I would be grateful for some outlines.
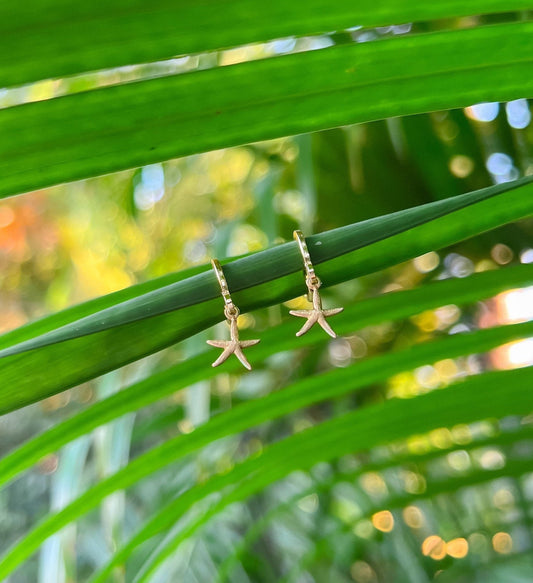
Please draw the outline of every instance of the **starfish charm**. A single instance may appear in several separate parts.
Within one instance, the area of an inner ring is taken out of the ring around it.
[[[337,314],[343,311],[344,307],[324,310],[322,304],[318,289],[311,288],[313,308],[312,310],[291,310],[289,314],[299,317],[307,318],[307,320],[301,329],[296,334],[296,336],[300,336],[304,334],[317,322],[331,337],[336,338],[337,336],[329,324],[327,323],[326,318]]]
[[[252,367],[241,349],[260,343],[259,339],[254,340],[240,341],[239,338],[237,323],[237,317],[228,319],[228,323],[230,327],[230,335],[231,339],[229,341],[215,340],[207,340],[208,344],[215,347],[224,349],[216,361],[212,363],[212,367],[216,367],[226,361],[229,356],[233,353],[244,366],[250,371]]]

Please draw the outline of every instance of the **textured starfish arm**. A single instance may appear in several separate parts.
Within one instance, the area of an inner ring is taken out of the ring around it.
[[[312,312],[311,310],[290,310],[290,312],[289,313],[294,316],[305,318],[308,318]]]
[[[342,307],[338,308],[336,308],[323,310],[323,314],[327,317],[335,315],[343,311],[345,309]]]
[[[235,352],[235,346],[231,344],[230,345],[226,347],[224,351],[220,355],[212,365],[212,367],[214,367],[218,366],[227,360],[228,357],[234,352]]]
[[[244,366],[249,370],[253,369],[252,368],[249,362],[246,357],[242,351],[240,346],[237,345],[234,351],[235,356],[236,356],[243,365]]]
[[[300,330],[296,333],[296,336],[300,336],[304,334],[316,323],[318,319],[318,315],[316,313],[309,315],[308,313],[308,319],[304,324]]]
[[[337,336],[336,334],[326,320],[323,314],[320,314],[318,318],[318,322],[322,329],[328,333],[331,337],[336,338]]]
[[[212,346],[219,348],[225,348],[229,343],[230,345],[230,341],[216,340],[207,340],[206,343]]]
[[[257,340],[249,340],[241,341],[239,342],[240,346],[245,348],[251,346],[258,344],[260,341],[260,339],[255,339]]]

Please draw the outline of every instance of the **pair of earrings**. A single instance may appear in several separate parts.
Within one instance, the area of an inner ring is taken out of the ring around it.
[[[336,334],[326,320],[326,318],[342,312],[344,308],[323,309],[319,289],[322,281],[316,275],[304,237],[301,231],[297,230],[293,233],[303,259],[305,274],[305,279],[308,290],[308,298],[312,305],[312,310],[291,310],[289,314],[299,317],[306,318],[306,322],[296,334],[297,337],[304,334],[317,322],[331,337],[335,338]],[[242,349],[260,343],[259,339],[243,341],[239,340],[237,321],[240,311],[232,300],[224,273],[218,259],[212,259],[211,263],[216,275],[224,302],[224,314],[230,329],[230,341],[214,340],[208,340],[207,344],[224,350],[211,366],[215,367],[223,363],[233,353],[247,369],[251,371],[251,366],[244,354]]]

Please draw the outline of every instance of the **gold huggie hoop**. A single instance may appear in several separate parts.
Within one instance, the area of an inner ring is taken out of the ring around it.
[[[302,231],[296,229],[293,233],[294,238],[297,242],[301,254],[303,259],[306,283],[309,289],[318,288],[321,286],[321,281],[316,275],[314,267],[312,263],[308,248],[304,237]]]
[[[225,306],[224,309],[224,313],[227,319],[230,320],[239,316],[240,312],[233,302],[229,290],[228,284],[220,262],[216,259],[211,259],[211,264],[217,278],[221,291]]]
[[[317,322],[331,337],[335,338],[336,334],[326,320],[326,318],[342,312],[344,308],[337,308],[325,310],[322,307],[322,301],[318,290],[323,284],[316,274],[303,233],[299,230],[294,230],[293,235],[298,245],[304,263],[305,279],[308,290],[308,299],[313,305],[312,310],[291,310],[289,314],[299,317],[308,318],[303,326],[295,335],[300,336],[305,333]]]
[[[224,314],[230,329],[230,341],[212,340],[206,341],[209,345],[223,349],[222,353],[211,366],[215,367],[221,364],[233,353],[248,370],[252,368],[250,364],[243,353],[242,348],[252,346],[260,342],[260,339],[244,341],[240,341],[237,322],[240,311],[233,301],[229,289],[221,264],[217,259],[212,259],[211,264],[220,287],[222,297],[224,301]]]

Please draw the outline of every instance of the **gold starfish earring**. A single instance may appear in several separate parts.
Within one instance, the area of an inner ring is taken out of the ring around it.
[[[298,317],[307,318],[307,320],[303,326],[295,335],[300,336],[304,334],[317,322],[331,337],[336,338],[336,334],[326,320],[326,318],[342,312],[344,308],[323,309],[320,295],[318,291],[322,282],[317,276],[314,269],[303,233],[296,229],[293,234],[294,238],[297,242],[303,259],[305,272],[305,279],[308,290],[308,299],[313,305],[312,310],[291,310],[290,314]]]
[[[230,329],[230,341],[214,340],[207,340],[207,343],[212,346],[223,349],[222,354],[211,365],[215,367],[221,364],[233,353],[248,370],[252,368],[244,354],[242,349],[260,343],[259,339],[244,341],[240,341],[239,337],[237,321],[240,312],[236,305],[233,303],[225,276],[221,266],[217,259],[212,259],[211,263],[216,275],[221,291],[225,306],[224,311],[225,316]]]

